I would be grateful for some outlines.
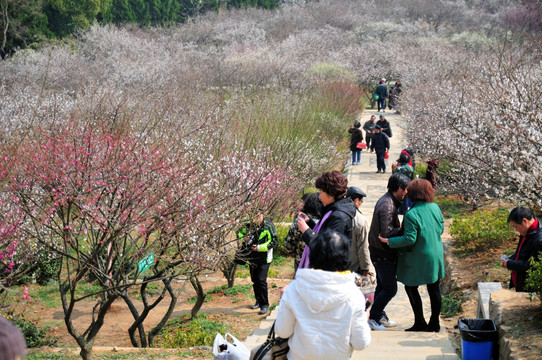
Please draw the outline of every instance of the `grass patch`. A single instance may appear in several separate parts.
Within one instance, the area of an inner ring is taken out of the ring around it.
[[[218,286],[213,289],[210,290],[206,293],[210,294],[214,294],[219,293],[226,289],[227,289],[227,285],[220,285],[222,286]]]
[[[235,277],[238,278],[246,278],[250,277],[250,274],[248,269],[238,269],[235,274]]]
[[[195,304],[197,300],[197,296],[193,296],[191,297],[190,297],[185,301],[189,304]],[[204,300],[204,302],[208,302],[212,300],[212,297],[208,294],[207,294]]]
[[[229,296],[235,296],[239,294],[244,294],[242,295],[248,296],[252,295],[252,284],[246,284],[244,285],[234,285],[233,287],[224,289],[224,295]]]
[[[188,315],[175,319],[169,321],[165,326],[160,333],[163,341],[162,347],[175,348],[183,348],[206,345],[211,346],[217,333],[224,333],[228,330],[227,325],[210,318],[206,313],[202,313],[193,319],[189,319]]]
[[[285,263],[288,259],[288,258],[278,255],[280,256],[274,256],[273,259],[272,266],[279,266]]]
[[[279,273],[279,271],[275,269],[269,269],[268,276],[268,278],[274,278],[278,277]]]
[[[444,217],[447,218],[451,218],[455,216],[462,215],[466,215],[473,208],[459,198],[455,196],[436,196],[435,201],[439,206]]]
[[[244,300],[236,295],[245,295],[246,297],[253,298],[252,288],[252,284],[247,284],[245,285],[234,285],[233,287],[229,288],[225,285],[218,286],[208,291],[206,296],[204,302],[208,302],[212,300],[211,294],[217,294],[222,293],[226,296],[232,297],[232,302],[238,302]],[[187,299],[187,303],[192,304],[196,302],[197,298],[198,297],[194,296]]]
[[[40,304],[48,308],[55,308],[61,306],[61,302],[59,292],[58,283],[49,283],[49,285],[36,287],[34,291],[31,292],[31,296],[39,299]]]

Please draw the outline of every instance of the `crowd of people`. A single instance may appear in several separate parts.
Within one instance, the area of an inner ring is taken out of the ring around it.
[[[414,151],[408,148],[401,151],[398,159],[392,163],[392,174],[387,181],[387,192],[377,200],[370,223],[359,210],[367,194],[360,187],[348,186],[348,179],[339,171],[325,172],[315,180],[315,186],[319,192],[303,196],[300,210],[296,215],[285,239],[285,249],[294,256],[295,278],[282,292],[275,324],[276,336],[290,339],[288,359],[350,359],[353,351],[366,348],[371,342],[371,330],[380,331],[397,326],[392,314],[388,315],[385,308],[397,294],[399,282],[403,284],[412,309],[413,323],[404,330],[410,332],[440,332],[439,316],[442,306],[440,284],[445,275],[444,249],[441,237],[444,230],[444,221],[439,206],[433,202],[436,185],[437,159],[430,159],[426,179],[415,177]],[[501,266],[511,270],[510,287],[520,291],[530,291],[525,282],[531,259],[536,259],[542,251],[542,227],[530,209],[518,207],[510,211],[509,223],[521,235],[516,252],[509,258],[502,256]],[[373,114],[363,125],[358,120],[349,131],[353,165],[360,164],[360,151],[366,148],[377,155],[377,173],[385,173],[392,132],[389,120],[380,114],[378,122]],[[253,252],[266,253],[258,257],[261,261],[250,266],[264,268],[258,273],[267,272],[276,240],[276,233],[272,224],[267,224],[268,236],[261,229],[254,233],[256,241],[252,248]],[[390,108],[397,108],[402,85],[398,81],[388,95],[383,78],[377,89],[380,111],[384,112],[386,98],[390,98]],[[268,311],[267,286],[262,275],[252,277],[257,302],[253,308],[260,308],[260,315]],[[376,289],[370,299],[361,292],[359,279],[370,276],[376,277]],[[424,314],[422,299],[418,290],[421,285],[426,285],[431,310],[428,320]],[[260,212],[255,225],[266,224]]]

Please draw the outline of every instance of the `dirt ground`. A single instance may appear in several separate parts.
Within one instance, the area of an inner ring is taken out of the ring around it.
[[[500,248],[468,257],[449,250],[454,286],[459,293],[462,303],[462,311],[455,317],[443,320],[443,324],[447,329],[459,353],[461,338],[456,326],[460,318],[475,318],[477,305],[477,283],[481,281],[497,281],[503,283],[503,287],[507,287],[510,272],[498,266],[500,257],[505,251],[516,248],[513,242]],[[230,332],[238,336],[241,341],[246,339],[265,317],[247,307],[255,303],[252,294],[239,294],[235,296],[225,296],[223,292],[210,295],[210,300],[204,303],[199,313],[208,313],[210,319],[227,323]],[[122,347],[132,347],[127,331],[133,320],[125,304],[121,301],[117,301],[113,305],[94,344],[97,354],[102,346],[108,349],[115,346],[120,352]],[[26,313],[40,323],[50,325],[49,333],[57,338],[57,347],[76,347],[76,343],[68,333],[63,322],[63,313],[61,308],[48,308],[37,302],[32,302]],[[278,303],[281,288],[290,282],[293,275],[293,262],[291,259],[274,268],[276,276],[269,279],[269,293],[271,306]],[[178,282],[175,287],[179,292],[179,298],[172,319],[188,313],[194,304],[187,300],[195,294],[190,284]],[[82,302],[77,308],[74,323],[81,325],[89,325],[93,301]],[[227,284],[221,273],[215,273],[200,279],[206,291]],[[147,330],[159,321],[168,304],[164,300],[144,324]],[[212,359],[209,349],[195,349],[186,357],[192,359]],[[529,332],[539,334],[542,329],[533,327],[522,327],[523,332],[517,335],[529,339]],[[532,347],[532,356],[525,355],[527,359],[540,359],[540,345]],[[250,278],[236,278],[236,284],[250,284]],[[519,322],[524,315],[521,311],[513,312],[508,316],[517,316]],[[59,349],[41,349],[40,352],[57,351]],[[445,234],[445,241],[450,241],[449,236]],[[542,319],[542,311],[538,311],[540,315]]]
[[[228,324],[228,330],[242,341],[246,339],[266,316],[258,314],[258,310],[250,310],[249,306],[255,304],[251,289],[248,294],[239,293],[234,296],[227,296],[221,291],[209,295],[199,312],[208,314],[208,319]],[[94,344],[95,353],[99,353],[101,348],[109,349],[114,346],[117,351],[127,351],[121,348],[132,346],[127,330],[133,322],[133,318],[128,308],[122,300],[117,300],[112,306],[98,335]],[[61,307],[48,307],[36,301],[31,301],[27,307],[25,314],[28,319],[36,321],[40,326],[49,326],[48,335],[55,337],[59,348],[70,348],[77,347],[75,340],[67,331],[64,322],[64,315]],[[290,282],[293,275],[293,260],[289,259],[279,266],[271,267],[278,276],[268,279],[269,289],[269,298],[271,306],[278,304],[281,288]],[[177,282],[174,286],[179,295],[176,307],[171,319],[190,313],[194,302],[189,300],[196,295],[189,282]],[[95,302],[90,300],[79,303],[74,312],[73,321],[80,332],[91,322],[91,312]],[[169,298],[166,298],[153,310],[144,324],[147,331],[160,321],[168,306]],[[228,283],[221,273],[213,273],[199,279],[207,292]],[[210,359],[208,349],[200,351],[192,349],[190,359]],[[235,285],[251,284],[250,278],[236,278]],[[62,349],[42,348],[39,353],[56,352],[62,352]],[[238,273],[247,273],[242,268]],[[201,357],[196,355],[201,352]]]

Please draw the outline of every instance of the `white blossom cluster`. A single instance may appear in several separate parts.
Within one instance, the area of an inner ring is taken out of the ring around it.
[[[444,173],[443,186],[476,201],[486,198],[511,200],[515,203],[538,207],[542,206],[541,186],[542,180],[542,164],[541,160],[542,142],[542,100],[538,90],[542,84],[542,65],[539,45],[526,42],[519,47],[511,44],[471,56],[471,52],[450,53],[449,57],[456,63],[445,65],[448,71],[435,73],[431,81],[410,89],[404,98],[405,110],[409,123],[409,133],[411,145],[419,149],[425,157],[443,159],[450,167]]]
[[[450,167],[441,185],[474,198],[498,197],[540,205],[540,179],[540,49],[517,34],[508,32],[501,19],[511,4],[503,0],[459,2],[450,0],[420,1],[403,0],[389,1],[324,0],[317,2],[296,2],[271,12],[255,9],[224,11],[212,13],[171,28],[116,27],[95,25],[61,45],[48,45],[37,51],[23,51],[0,63],[0,123],[3,144],[16,144],[30,136],[65,127],[73,121],[81,128],[109,123],[127,131],[139,145],[166,147],[159,159],[176,164],[179,173],[168,197],[155,195],[140,201],[164,212],[168,204],[179,208],[174,222],[165,215],[158,242],[139,249],[136,257],[165,245],[169,261],[176,259],[197,264],[196,269],[212,269],[228,251],[229,235],[254,207],[263,207],[273,216],[290,210],[298,190],[345,155],[337,145],[343,140],[353,115],[347,112],[332,112],[327,107],[326,80],[347,90],[353,80],[369,94],[378,79],[401,80],[404,85],[401,109],[407,118],[409,142],[426,158],[437,158]],[[144,210],[137,210],[142,220],[133,222],[125,238],[148,239],[149,221]],[[160,182],[174,177],[155,168],[156,179],[139,173],[141,183]],[[46,203],[40,211],[56,209]],[[160,243],[169,236],[176,243]],[[510,44],[500,49],[504,37]],[[48,230],[44,236],[59,236]]]

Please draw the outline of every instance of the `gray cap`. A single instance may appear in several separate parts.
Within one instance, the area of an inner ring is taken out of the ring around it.
[[[366,197],[366,196],[365,192],[360,189],[360,188],[352,186],[353,187],[349,187],[347,191],[347,197],[353,199]]]

